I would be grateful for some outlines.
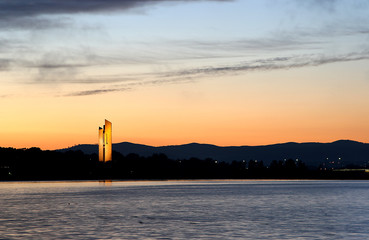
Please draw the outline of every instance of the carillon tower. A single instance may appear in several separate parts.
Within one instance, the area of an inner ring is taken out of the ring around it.
[[[112,159],[112,123],[109,121],[105,119],[105,124],[103,127],[99,127],[99,139],[98,143],[99,147],[99,160],[100,162],[104,162],[111,161]]]

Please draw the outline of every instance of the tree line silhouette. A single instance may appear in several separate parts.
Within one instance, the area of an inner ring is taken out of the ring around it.
[[[277,161],[273,160],[269,166],[265,166],[263,161],[252,160],[244,161],[234,161],[230,163],[222,162],[209,158],[204,160],[194,158],[177,160],[169,159],[165,154],[155,154],[149,157],[144,157],[133,153],[125,156],[117,152],[113,151],[113,161],[104,163],[98,161],[98,154],[85,154],[81,151],[44,151],[38,148],[21,149],[7,148],[0,148],[0,180],[77,180],[100,179],[150,179],[154,180],[165,179],[334,179],[338,178],[347,179],[369,179],[368,175],[364,172],[344,172],[324,171],[317,169],[309,169],[302,161],[298,160],[289,159]]]

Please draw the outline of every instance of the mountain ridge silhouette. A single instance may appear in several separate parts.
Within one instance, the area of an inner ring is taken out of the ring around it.
[[[113,151],[126,155],[133,153],[143,156],[150,156],[154,154],[164,154],[173,159],[188,159],[193,158],[205,159],[210,158],[215,160],[227,162],[256,160],[261,161],[268,165],[274,160],[297,159],[302,161],[309,166],[330,165],[334,166],[347,165],[369,166],[369,144],[351,140],[338,140],[330,143],[308,142],[300,143],[292,142],[280,143],[267,145],[249,146],[219,146],[210,144],[192,143],[176,145],[161,146],[157,147],[146,145],[127,142],[117,143],[113,144]],[[98,144],[82,144],[68,148],[56,150],[59,151],[80,150],[87,154],[98,153]]]

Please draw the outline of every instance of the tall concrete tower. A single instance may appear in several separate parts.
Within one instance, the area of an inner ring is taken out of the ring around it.
[[[98,140],[99,148],[99,161],[102,162],[112,161],[112,123],[109,121],[105,119],[105,125],[101,128],[100,126],[99,129],[99,142]]]

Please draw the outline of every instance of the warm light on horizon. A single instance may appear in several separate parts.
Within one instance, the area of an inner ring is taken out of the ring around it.
[[[55,149],[66,148],[80,144],[97,144],[96,127],[103,117],[114,121],[114,142],[131,142],[155,146],[176,145],[196,142],[222,146],[263,145],[287,142],[330,142],[342,139],[369,142],[368,52],[367,29],[369,18],[366,7],[359,11],[350,1],[336,1],[329,6],[315,2],[300,8],[299,2],[287,4],[283,1],[275,3],[273,8],[266,8],[267,1],[255,1],[185,1],[174,4],[142,3],[143,8],[134,4],[113,10],[105,3],[104,15],[81,4],[80,12],[70,11],[63,12],[62,1],[54,1],[61,11],[43,12],[43,8],[32,8],[25,19],[25,11],[19,11],[16,16],[10,15],[4,18],[0,28],[7,36],[3,40],[0,36],[0,82],[0,147]],[[41,16],[48,23],[39,28],[20,23],[26,20],[39,22]],[[127,22],[132,23],[123,32],[119,30]],[[25,6],[20,3],[14,3],[18,10]],[[290,17],[290,7],[295,13],[292,21]],[[97,19],[100,25],[96,28],[83,26],[95,26]],[[3,4],[3,8],[10,7],[14,4]],[[210,7],[215,11],[201,11]],[[136,14],[143,9],[146,14]],[[220,13],[227,21],[215,13]]]
[[[268,141],[262,141],[266,139],[259,139],[259,141],[231,141],[227,142],[223,141],[214,141],[214,139],[211,139],[208,141],[205,139],[174,140],[172,141],[165,139],[153,139],[137,138],[133,137],[131,138],[125,138],[127,139],[119,138],[122,140],[113,142],[113,144],[124,142],[129,142],[137,144],[152,146],[156,147],[174,145],[182,145],[192,143],[207,144],[221,146],[225,147],[228,146],[255,146],[270,145],[282,143],[292,142],[301,143],[312,142],[329,143],[340,140],[349,140],[361,142],[365,143],[369,143],[369,139],[363,139],[345,138],[341,137],[333,138],[328,137],[323,139],[312,138],[308,139],[280,139],[282,140],[271,139]],[[39,142],[39,144],[35,144],[35,141],[30,140],[26,141],[17,141],[13,143],[5,144],[1,144],[0,147],[4,147],[17,148],[28,148],[35,147],[40,148],[43,150],[55,150],[69,148],[74,146],[86,144],[90,145],[94,145],[98,146],[98,142],[87,139],[83,141],[76,143],[70,144],[67,139],[64,141],[46,142]]]

